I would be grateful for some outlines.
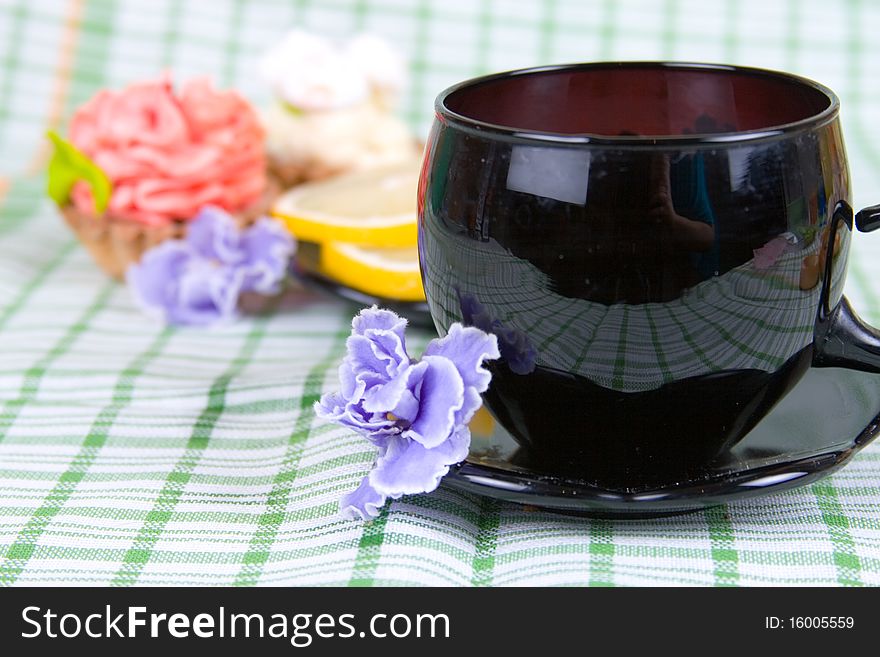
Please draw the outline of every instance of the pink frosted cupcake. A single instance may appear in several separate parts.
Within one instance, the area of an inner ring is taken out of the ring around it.
[[[220,207],[235,215],[242,224],[248,223],[265,210],[270,200],[266,179],[263,129],[253,108],[236,92],[217,90],[205,79],[190,80],[177,93],[167,79],[137,83],[121,91],[101,91],[76,112],[70,124],[69,137],[74,157],[97,169],[110,184],[105,210],[98,211],[93,186],[82,179],[74,184],[65,198],[57,193],[51,195],[59,202],[63,216],[97,262],[110,276],[121,278],[129,264],[138,261],[145,250],[166,239],[185,235],[187,224],[205,204]],[[50,194],[53,172],[50,164]]]

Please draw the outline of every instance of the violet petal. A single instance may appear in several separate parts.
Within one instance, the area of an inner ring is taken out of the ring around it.
[[[374,387],[366,391],[364,395],[364,409],[374,412],[393,412],[399,406],[404,395],[409,394],[414,398],[411,394],[412,388],[421,380],[428,365],[424,363],[418,363],[407,368],[383,385]]]
[[[438,356],[425,356],[419,365],[426,365],[419,381],[411,381],[417,386],[414,392],[419,401],[419,412],[406,433],[409,437],[428,448],[436,447],[449,438],[455,426],[456,414],[462,407],[465,387],[455,363],[446,358]]]
[[[230,268],[220,267],[202,259],[193,259],[179,281],[178,298],[174,304],[168,308],[168,320],[177,324],[210,324],[232,320],[237,316],[237,301],[241,286],[241,274]]]
[[[381,507],[386,503],[386,497],[378,492],[369,482],[369,477],[364,477],[358,488],[344,496],[340,502],[340,514],[347,519],[358,519],[367,520],[375,518],[379,515]]]
[[[186,240],[199,255],[208,260],[215,260],[225,264],[236,264],[244,260],[244,253],[241,247],[239,231],[234,219],[222,209],[210,205],[202,208],[198,214],[189,224],[187,231]]]
[[[126,280],[135,302],[145,314],[167,321],[166,308],[175,303],[178,293],[179,280],[195,255],[190,247],[181,241],[169,240],[162,243],[146,252],[139,263],[131,265],[126,272]]]
[[[466,327],[454,322],[450,327],[448,333],[445,337],[431,341],[424,352],[424,356],[441,356],[454,363],[458,370],[465,386],[472,386],[480,392],[487,390],[492,375],[481,365],[485,359],[497,359],[500,355],[496,336],[489,334],[475,327]]]
[[[296,250],[296,243],[288,230],[277,221],[263,216],[242,233],[240,242],[244,257],[242,264],[246,273],[243,283],[243,290],[258,292],[262,294],[273,294],[278,291],[280,282],[286,275],[288,263]]]
[[[467,455],[470,442],[470,432],[463,426],[441,445],[434,448],[427,448],[423,445],[400,437],[391,439],[386,453],[377,460],[376,466],[369,475],[369,481],[374,490],[387,497],[396,498],[402,495],[429,492],[437,488],[442,477],[447,474],[450,466],[463,460]]]
[[[367,371],[376,373],[385,379],[393,378],[410,364],[410,360],[395,336],[389,332],[384,331],[378,334],[374,333],[366,335],[352,335],[346,340],[347,358],[351,363],[354,370],[360,372]]]
[[[387,330],[396,334],[403,344],[405,340],[405,329],[407,324],[407,320],[400,317],[392,311],[378,308],[375,305],[370,308],[363,309],[359,314],[354,317],[352,322],[353,334],[363,335],[369,329]]]

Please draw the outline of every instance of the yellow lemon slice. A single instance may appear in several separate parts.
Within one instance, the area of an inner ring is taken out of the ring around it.
[[[495,429],[495,420],[485,407],[480,407],[473,416],[469,424],[469,428],[472,434],[476,438],[487,438],[491,437]]]
[[[322,244],[318,272],[342,284],[365,293],[384,298],[405,301],[424,301],[425,297],[421,281],[417,250],[415,246],[392,248],[369,247],[336,242]]]
[[[299,240],[319,243],[340,242],[363,245],[393,247],[412,246],[416,243],[417,187],[421,161],[413,159],[402,163],[339,176],[331,179],[300,185],[283,194],[273,206],[271,214],[282,220]]]

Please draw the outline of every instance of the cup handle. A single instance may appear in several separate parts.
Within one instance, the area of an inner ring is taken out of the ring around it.
[[[858,315],[844,296],[833,310],[830,306],[830,298],[833,249],[837,230],[843,225],[852,230],[853,224],[860,232],[870,232],[880,228],[880,205],[868,207],[853,215],[852,209],[846,202],[839,202],[835,208],[826,253],[821,302],[814,337],[815,348],[813,362],[814,367],[839,367],[880,374],[880,331],[864,322]]]

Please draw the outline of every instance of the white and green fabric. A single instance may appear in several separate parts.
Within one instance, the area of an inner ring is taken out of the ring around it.
[[[0,585],[809,585],[880,585],[880,443],[868,446],[842,471],[807,488],[681,517],[647,521],[590,520],[525,509],[441,487],[436,493],[396,500],[372,523],[344,521],[337,517],[338,497],[355,487],[372,462],[369,444],[341,428],[316,422],[311,403],[334,387],[353,308],[296,290],[272,313],[218,329],[166,329],[147,320],[134,308],[127,290],[99,273],[43,195],[44,135],[97,89],[172,70],[179,79],[205,73],[263,103],[268,95],[255,72],[260,51],[294,24],[337,36],[363,29],[387,36],[410,56],[414,77],[401,111],[422,134],[430,122],[434,94],[453,82],[483,72],[541,63],[604,59],[675,59],[730,62],[785,69],[820,80],[840,93],[857,207],[880,201],[880,88],[874,83],[880,66],[880,4],[826,0],[509,1],[449,0],[214,0],[210,2],[93,0],[0,0]],[[867,319],[880,323],[880,237],[856,234],[846,292]],[[430,337],[419,334],[413,352]]]

